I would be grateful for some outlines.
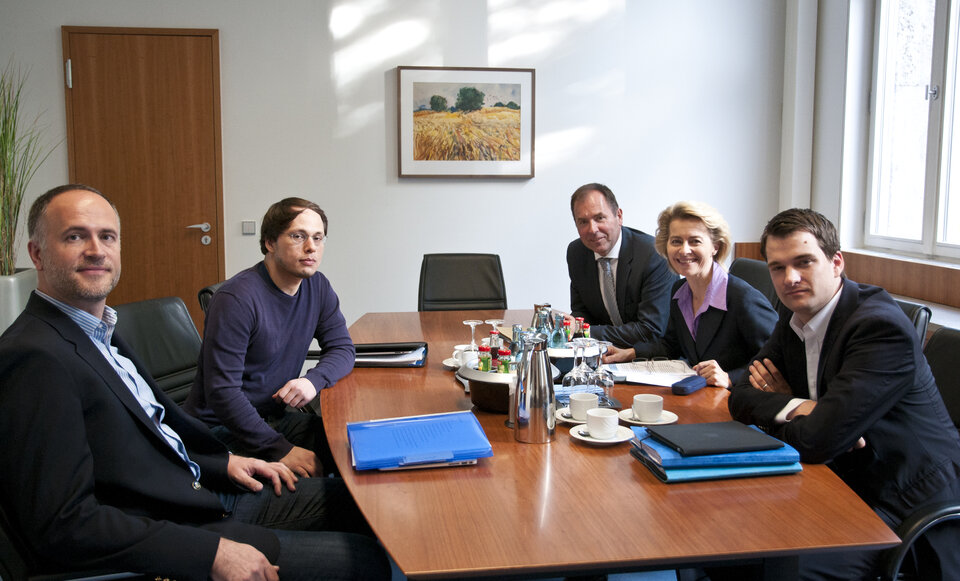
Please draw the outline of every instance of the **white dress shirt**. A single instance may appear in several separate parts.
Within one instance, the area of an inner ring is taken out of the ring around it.
[[[786,423],[788,414],[805,401],[816,401],[818,397],[818,391],[817,378],[821,349],[830,320],[839,301],[842,284],[830,301],[804,325],[795,314],[791,317],[790,327],[804,343],[809,400],[801,398],[794,398],[777,414],[775,421],[779,423]]]

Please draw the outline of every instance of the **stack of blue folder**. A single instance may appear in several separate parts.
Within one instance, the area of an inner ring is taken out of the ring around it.
[[[631,440],[631,454],[651,470],[660,480],[670,483],[716,479],[797,473],[802,470],[797,450],[785,443],[779,447],[771,449],[710,454],[685,455],[651,435],[645,427],[632,427],[636,437]]]

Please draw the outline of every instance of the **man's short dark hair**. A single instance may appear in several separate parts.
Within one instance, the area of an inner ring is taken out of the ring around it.
[[[101,197],[110,204],[119,219],[119,214],[114,204],[106,196],[96,189],[90,186],[82,184],[66,184],[50,189],[35,200],[30,209],[27,222],[28,234],[28,238],[36,244],[40,243],[43,237],[42,218],[47,208],[53,199],[62,194],[72,191],[78,190],[91,192]]]
[[[324,212],[317,204],[301,198],[293,197],[288,197],[270,206],[262,219],[261,227],[260,248],[263,255],[268,253],[266,245],[267,241],[275,243],[280,235],[287,229],[295,218],[303,211],[309,209],[320,215],[324,226],[324,234],[328,235],[328,221]]]
[[[570,205],[571,209],[571,213],[574,213],[574,206],[591,192],[596,191],[601,193],[605,198],[613,213],[615,214],[619,208],[617,200],[611,189],[605,185],[598,183],[590,183],[579,187],[572,195]]]
[[[766,243],[769,236],[784,238],[798,231],[808,232],[816,238],[819,246],[828,259],[833,257],[841,250],[838,235],[834,226],[825,216],[811,209],[793,208],[780,212],[769,221],[763,231],[760,243],[760,253],[766,261]]]

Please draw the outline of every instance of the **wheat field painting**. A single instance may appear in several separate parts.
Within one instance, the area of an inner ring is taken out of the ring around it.
[[[413,159],[419,161],[517,161],[521,159],[521,133],[520,84],[414,82],[413,87]]]

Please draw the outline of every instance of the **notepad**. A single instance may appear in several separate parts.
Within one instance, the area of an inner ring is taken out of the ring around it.
[[[698,375],[685,360],[658,360],[636,361],[625,363],[608,364],[607,369],[620,381],[642,384],[669,387],[688,377]]]
[[[648,433],[664,444],[686,456],[765,450],[783,447],[783,442],[737,421],[651,426],[647,428]]]
[[[386,470],[464,465],[493,455],[492,447],[475,415],[469,411],[463,411],[347,423],[347,432],[353,457],[353,464],[357,470],[377,469]]]

